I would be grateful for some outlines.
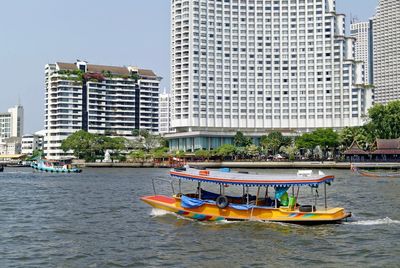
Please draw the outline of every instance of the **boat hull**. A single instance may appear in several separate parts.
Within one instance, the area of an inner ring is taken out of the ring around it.
[[[39,166],[35,164],[32,164],[31,167],[36,170],[41,171],[55,173],[81,173],[82,171],[81,169],[75,168],[70,169],[62,168],[47,167],[43,166]]]
[[[291,210],[287,208],[274,208],[270,207],[266,208],[257,207],[249,210],[240,210],[230,207],[223,209],[218,208],[215,204],[205,204],[200,207],[194,208],[183,208],[179,197],[171,197],[160,195],[142,197],[141,200],[154,208],[172,212],[184,217],[202,221],[219,221],[223,220],[232,221],[260,221],[283,222],[299,224],[322,224],[337,223],[351,216],[351,213],[346,213],[343,208],[334,208],[320,211],[310,212],[301,212],[297,210]]]

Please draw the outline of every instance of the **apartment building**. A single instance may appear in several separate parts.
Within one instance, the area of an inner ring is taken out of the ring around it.
[[[28,155],[32,155],[35,150],[43,150],[44,140],[44,136],[39,133],[34,133],[36,134],[27,134],[22,137],[21,142],[21,154]]]
[[[83,130],[93,133],[111,136],[119,136],[130,137],[134,129],[145,129],[154,133],[158,132],[158,110],[160,78],[153,71],[132,67],[121,67],[89,64],[83,61],[78,61],[74,63],[61,63],[49,64],[45,66],[45,82],[46,86],[45,109],[45,127],[46,131],[45,142],[45,153],[48,158],[55,159],[67,158],[71,155],[62,151],[60,147],[63,140],[76,131]]]
[[[400,1],[396,0],[380,0],[376,14],[373,20],[373,62],[374,70],[375,102],[380,103],[386,103],[393,100],[400,100],[400,51],[399,47],[400,41]]]
[[[23,134],[24,114],[24,110],[22,106],[18,105],[14,106],[16,107],[9,108],[7,112],[0,113],[0,141],[7,138],[14,137],[21,137]]]
[[[208,149],[215,148],[225,143],[231,143],[236,132],[241,131],[257,140],[270,131],[277,130],[289,135],[295,135],[322,127],[342,128],[346,126],[358,126],[363,124],[363,116],[372,102],[372,91],[364,87],[362,63],[356,62],[354,55],[355,38],[345,35],[345,15],[336,12],[336,4],[334,0],[279,0],[273,1],[251,0],[172,0],[172,33],[171,63],[172,79],[172,126],[177,132],[165,135],[169,140],[171,150],[193,151],[200,148]]]

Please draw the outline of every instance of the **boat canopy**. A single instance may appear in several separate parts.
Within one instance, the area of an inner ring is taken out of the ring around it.
[[[315,187],[323,183],[329,183],[334,180],[334,176],[330,175],[324,175],[312,174],[308,176],[297,174],[247,174],[231,172],[225,172],[209,170],[205,171],[192,168],[187,168],[185,169],[174,169],[170,171],[170,175],[175,178],[201,182],[229,185],[238,185],[258,187],[265,186],[281,187],[300,186],[313,186]]]

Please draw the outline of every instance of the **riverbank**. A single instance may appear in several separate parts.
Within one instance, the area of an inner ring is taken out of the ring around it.
[[[253,168],[286,169],[284,168],[293,169],[350,169],[352,163],[348,162],[320,161],[314,161],[304,162],[306,161],[292,162],[243,162],[224,161],[222,162],[187,162],[188,165],[198,168],[220,168],[224,167],[229,168]],[[127,163],[85,163],[80,161],[75,163],[82,168],[170,168],[169,162],[155,163],[151,162]],[[400,168],[400,163],[380,163],[372,162],[370,163],[365,162],[361,163],[356,163],[362,165],[362,167],[375,167],[378,165],[382,167]]]
[[[325,168],[346,169],[350,169],[350,163],[322,162],[188,162],[187,164],[194,167],[201,168],[220,168],[224,167],[233,168],[278,168],[276,169],[285,168],[294,168],[292,169],[306,168],[310,169],[317,168]],[[77,163],[79,167],[86,168],[168,168],[170,167],[168,162],[155,164],[151,162],[137,163],[81,163]]]

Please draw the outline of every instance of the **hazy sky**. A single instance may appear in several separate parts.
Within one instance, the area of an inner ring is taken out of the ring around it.
[[[131,65],[152,69],[159,75],[164,77],[162,87],[169,87],[170,17],[169,0],[70,0],[66,1],[56,0],[1,0],[0,8],[0,112],[5,111],[10,107],[16,105],[19,97],[25,109],[25,133],[30,133],[42,129],[44,125],[44,65],[58,61],[73,62],[77,59],[85,60],[91,63],[113,65]],[[337,0],[338,12],[342,12],[362,20],[367,19],[374,14],[378,0]]]

